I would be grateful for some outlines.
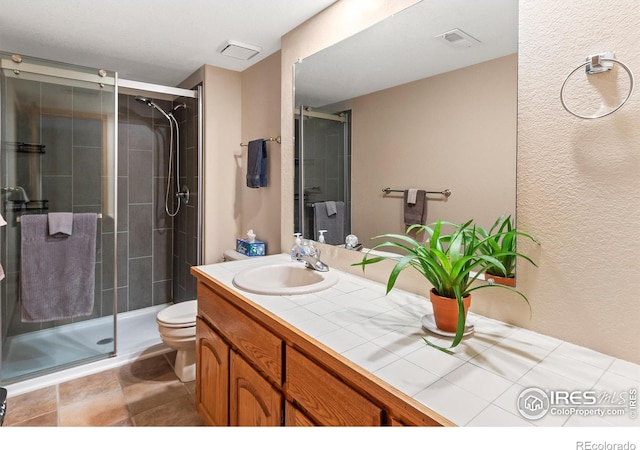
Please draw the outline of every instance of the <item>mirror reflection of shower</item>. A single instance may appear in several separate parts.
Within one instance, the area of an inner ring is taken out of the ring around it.
[[[186,108],[185,104],[181,103],[176,106],[168,113],[158,106],[148,98],[136,95],[135,100],[148,106],[154,108],[168,119],[170,126],[169,156],[167,172],[167,184],[165,194],[165,211],[171,217],[175,217],[178,213],[181,206],[181,201],[188,205],[189,199],[189,190],[186,185],[180,188],[180,148],[179,125],[173,114],[173,113],[181,108]],[[174,194],[177,200],[177,205],[173,211],[173,202],[169,203],[172,177],[174,178],[176,192]],[[175,172],[173,171],[174,149],[174,140],[175,142]],[[175,126],[175,140],[174,137],[174,124]]]

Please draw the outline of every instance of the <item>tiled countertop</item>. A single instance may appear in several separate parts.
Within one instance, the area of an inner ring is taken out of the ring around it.
[[[630,390],[640,388],[640,366],[579,346],[471,313],[468,318],[474,325],[474,332],[454,349],[455,354],[451,355],[424,344],[424,337],[441,346],[448,346],[449,339],[430,333],[420,326],[421,316],[432,313],[431,304],[426,298],[397,289],[385,296],[385,285],[340,271],[338,283],[329,289],[311,294],[284,296],[257,295],[233,287],[232,278],[240,271],[254,266],[291,262],[288,255],[281,254],[244,260],[201,266],[203,272],[347,358],[460,426],[639,426],[640,420],[628,409],[618,416],[587,415],[565,409],[563,415],[548,413],[539,420],[527,420],[518,412],[517,399],[525,388],[535,387],[547,392],[595,391],[599,409],[610,411],[612,404],[628,397]]]

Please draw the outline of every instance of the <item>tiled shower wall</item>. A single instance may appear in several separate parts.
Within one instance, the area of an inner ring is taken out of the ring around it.
[[[134,96],[120,94],[119,98],[118,125],[119,130],[118,153],[118,233],[117,237],[118,257],[118,312],[130,311],[154,305],[195,299],[195,281],[189,271],[191,266],[197,264],[197,196],[198,176],[197,139],[197,102],[193,99],[185,99],[172,103],[168,101],[152,99],[154,103],[167,112],[171,111],[178,103],[185,103],[188,107],[178,109],[174,114],[179,124],[181,167],[180,186],[188,186],[190,197],[188,205],[182,204],[179,213],[172,219],[165,210],[165,195],[167,187],[170,129],[169,121],[157,110],[135,100]],[[177,204],[173,193],[176,187],[170,186],[169,211],[174,212]]]
[[[3,212],[9,224],[3,230],[3,243],[7,246],[2,262],[8,277],[2,287],[2,336],[11,336],[76,321],[111,315],[113,311],[114,276],[113,271],[114,245],[114,227],[109,218],[99,219],[96,264],[96,288],[93,314],[88,317],[38,323],[21,323],[18,303],[20,276],[20,229],[16,219],[20,214],[64,211],[83,212],[101,212],[105,193],[101,181],[106,158],[105,135],[107,129],[101,115],[103,106],[114,100],[96,98],[95,92],[31,81],[15,80],[21,101],[31,106],[22,110],[16,120],[15,131],[6,136],[11,141],[45,144],[45,154],[17,154],[14,149],[4,148],[3,169],[7,163],[16,167],[14,175],[3,181],[8,185],[23,185],[33,204],[45,199],[48,203],[48,210],[29,210],[13,211],[14,205],[5,194]],[[183,99],[188,108],[180,108],[175,115],[180,127],[181,171],[180,185],[187,185],[191,193],[189,204],[182,205],[177,217],[171,218],[165,211],[165,197],[170,130],[168,120],[160,113],[128,95],[118,95],[118,169],[117,279],[118,313],[171,302],[195,299],[196,284],[189,271],[191,266],[198,263],[197,215],[198,181],[197,132],[198,128],[197,99]],[[47,114],[41,104],[57,104],[65,113]],[[169,101],[153,100],[167,112],[175,106]],[[86,112],[96,107],[95,118]],[[2,172],[13,173],[11,168]]]

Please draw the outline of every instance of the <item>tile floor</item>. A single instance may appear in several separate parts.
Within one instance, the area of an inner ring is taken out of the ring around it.
[[[195,382],[182,383],[175,374],[172,367],[176,352],[171,352],[145,359],[45,388],[8,398],[4,426],[43,427],[68,427],[79,426],[108,427],[183,426],[199,426],[203,425],[194,405]]]

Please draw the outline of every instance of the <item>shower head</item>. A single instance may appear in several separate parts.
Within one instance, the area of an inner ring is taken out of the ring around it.
[[[147,98],[142,96],[136,96],[135,99],[138,102],[146,104],[147,106],[151,106],[153,105],[151,101]]]
[[[167,120],[171,120],[168,114],[161,108],[154,103],[149,99],[145,97],[141,96],[137,96],[136,95],[135,100],[141,103],[145,104],[150,107],[153,107],[167,118]]]
[[[181,103],[177,105],[172,109],[172,112],[174,112],[181,108],[182,108],[186,109],[187,107],[185,103]]]

